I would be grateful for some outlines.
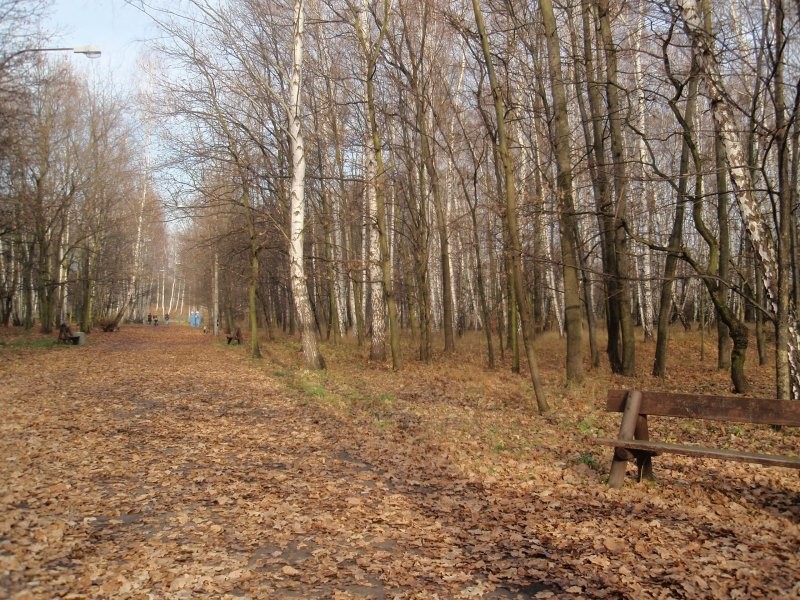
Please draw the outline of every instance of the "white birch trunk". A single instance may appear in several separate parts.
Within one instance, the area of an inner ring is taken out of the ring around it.
[[[343,267],[343,254],[346,242],[342,226],[338,227],[334,226],[333,230],[334,248],[333,247],[335,265],[334,269],[335,277],[334,286],[337,302],[337,308],[339,315],[340,336],[345,336],[347,328],[347,298],[346,271]],[[334,217],[334,222],[339,224],[343,223],[341,216],[341,212],[340,199],[334,195],[334,203],[332,208]]]
[[[386,360],[386,335],[385,302],[383,291],[381,262],[380,261],[379,232],[377,216],[377,205],[375,183],[377,176],[377,170],[375,154],[371,149],[372,145],[372,139],[367,126],[365,161],[365,203],[366,219],[369,225],[368,263],[369,273],[369,290],[372,310],[371,317],[371,343],[370,356],[371,360]]]
[[[58,277],[57,284],[61,291],[60,295],[59,316],[59,324],[65,322],[67,318],[68,288],[66,284],[68,275],[67,270],[67,264],[65,258],[65,247],[67,243],[64,238],[68,236],[69,229],[67,226],[59,239],[58,258]]]
[[[150,168],[150,141],[151,135],[149,123],[148,124],[145,138],[146,144],[144,172],[142,179],[142,194],[137,217],[137,223],[136,238],[134,248],[134,265],[133,272],[130,279],[127,297],[121,308],[115,317],[114,324],[117,325],[124,319],[127,312],[132,308],[136,295],[138,277],[142,269],[142,245],[144,218],[145,209],[147,201],[147,186]],[[152,77],[148,77],[148,88],[146,94],[148,109],[151,95]]]
[[[442,271],[439,257],[441,256],[439,239],[439,235],[430,235],[430,251],[428,254],[428,273],[432,315],[434,327],[437,329],[443,329],[443,314]],[[436,217],[431,199],[430,185],[425,189],[425,204],[423,210],[427,211],[427,219],[428,223],[436,223]],[[428,175],[428,180],[430,183],[430,175],[427,169],[423,168],[424,172]]]
[[[179,315],[179,319],[181,323],[183,320],[184,307],[185,293],[186,283],[187,282],[183,281],[181,287],[180,300]]]
[[[365,215],[369,230],[369,239],[367,260],[369,273],[369,290],[371,305],[371,336],[370,359],[378,361],[386,360],[386,305],[383,287],[383,275],[380,251],[380,230],[378,220],[377,195],[378,173],[376,152],[381,152],[381,148],[375,148],[368,114],[364,129],[365,141],[364,167],[365,171]],[[362,58],[364,74],[369,77],[368,71],[372,66],[366,54],[371,51],[366,41],[369,29],[367,1],[362,0],[359,6],[358,21],[357,26],[362,43],[362,49],[365,54]],[[362,89],[362,102],[369,108],[368,82],[366,77]]]
[[[177,275],[173,274],[173,280],[171,286],[171,290],[170,299],[169,303],[168,308],[165,312],[169,314],[173,312],[173,307],[175,303],[175,298],[176,276]]]
[[[214,337],[219,335],[219,256],[218,251],[215,247],[214,255],[213,290],[213,308],[212,318],[213,320],[212,325]]]
[[[711,103],[712,114],[720,133],[725,149],[733,191],[763,273],[764,283],[772,310],[777,313],[779,296],[778,265],[776,243],[760,211],[760,207],[754,195],[749,167],[731,104],[725,89],[713,45],[713,39],[704,31],[702,19],[695,0],[679,0],[687,31],[692,41],[693,51],[701,69]],[[800,398],[800,336],[794,307],[790,305],[788,319],[788,338],[792,393],[793,398]]]
[[[640,294],[641,316],[645,340],[654,340],[654,329],[655,315],[651,277],[651,252],[649,246],[636,244],[644,249],[638,254],[641,264]],[[648,174],[646,164],[648,155],[644,138],[640,136],[638,142],[638,151],[641,168],[640,175],[643,194],[641,198],[645,201],[646,207],[643,214],[647,215],[646,228],[647,238],[654,239],[653,216],[655,209],[655,190],[653,186],[647,184]],[[641,57],[641,33],[636,38],[634,50],[634,71],[635,85],[637,92],[637,118],[639,131],[644,135],[646,125],[645,116],[646,101],[642,79]],[[643,31],[645,26],[644,19],[644,1],[640,0],[637,32]]]
[[[317,344],[313,315],[310,304],[304,267],[304,234],[305,222],[304,189],[306,164],[304,141],[302,130],[301,98],[305,16],[304,0],[295,0],[293,6],[294,25],[293,36],[292,70],[289,89],[290,98],[288,119],[290,148],[292,163],[292,172],[290,194],[290,237],[289,256],[292,293],[300,324],[302,345],[307,367],[311,369],[325,369],[325,363]]]
[[[559,300],[560,296],[557,284],[558,283],[553,263],[551,247],[553,234],[551,230],[550,238],[544,245],[546,254],[548,285],[552,303],[554,308],[559,336],[563,337],[564,333],[564,322],[562,308]]]
[[[161,310],[157,311],[159,315],[164,313],[166,307],[165,302],[165,279],[166,275],[162,268],[161,274],[160,293],[160,309]]]

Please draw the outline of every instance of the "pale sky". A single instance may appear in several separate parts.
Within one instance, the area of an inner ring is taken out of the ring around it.
[[[90,60],[76,54],[73,59],[76,65],[97,73],[112,73],[116,82],[124,86],[135,86],[135,74],[137,62],[145,47],[144,41],[158,34],[146,15],[121,0],[54,0],[45,27],[55,35],[51,42],[55,46],[71,47],[92,44],[101,48],[102,55],[99,59]]]

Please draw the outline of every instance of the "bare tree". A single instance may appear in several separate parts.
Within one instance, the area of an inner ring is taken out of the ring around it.
[[[775,240],[762,215],[759,204],[754,194],[751,175],[735,118],[733,106],[724,84],[714,49],[714,40],[703,25],[702,14],[694,0],[679,0],[686,30],[691,39],[694,54],[699,64],[711,103],[712,113],[725,150],[729,172],[737,201],[764,276],[764,283],[768,293],[773,311],[777,314],[778,326],[784,329],[786,361],[790,367],[791,390],[783,386],[779,368],[778,381],[779,397],[786,398],[790,395],[800,398],[800,362],[797,357],[800,350],[800,337],[797,326],[797,319],[786,288],[790,284],[780,273],[786,274],[785,269],[780,269],[779,256]],[[788,229],[781,228],[779,238],[784,247],[788,247]],[[788,219],[785,209],[779,218]]]
[[[543,391],[533,344],[533,331],[529,299],[524,283],[521,261],[521,250],[516,213],[517,209],[516,186],[513,163],[508,146],[509,141],[505,125],[505,110],[504,101],[494,69],[486,27],[478,0],[472,0],[474,14],[495,107],[495,115],[497,131],[497,147],[502,169],[506,204],[505,209],[505,220],[510,242],[509,252],[514,281],[514,291],[522,326],[523,340],[537,407],[541,414],[550,410]]]

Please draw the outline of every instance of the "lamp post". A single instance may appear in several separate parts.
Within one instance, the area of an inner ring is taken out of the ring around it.
[[[48,48],[28,48],[17,51],[5,58],[2,62],[3,64],[20,55],[28,53],[45,52],[72,52],[78,54],[82,54],[90,59],[98,59],[101,55],[101,51],[96,45],[81,45],[83,46]]]

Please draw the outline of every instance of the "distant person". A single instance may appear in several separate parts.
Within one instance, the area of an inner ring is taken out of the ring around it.
[[[152,323],[152,314],[148,313],[147,317],[147,321],[148,325],[151,325]]]
[[[154,326],[158,326],[158,317],[159,316],[155,315],[153,317],[153,322]]]
[[[164,321],[165,325],[168,325],[169,323],[169,313],[165,313],[164,317]]]

